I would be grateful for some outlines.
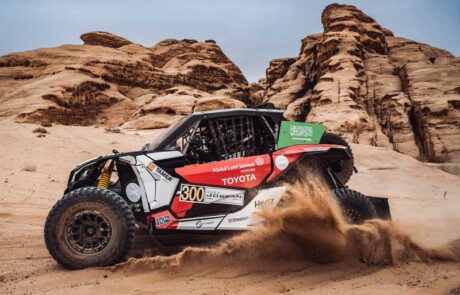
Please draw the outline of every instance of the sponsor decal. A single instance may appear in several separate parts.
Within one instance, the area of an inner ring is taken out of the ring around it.
[[[245,175],[234,176],[222,179],[224,185],[229,185],[253,181],[257,180],[256,176],[253,174],[243,174]]]
[[[161,168],[152,162],[150,162],[147,166],[147,168],[151,173],[160,178],[167,179],[165,180],[170,181],[172,180],[172,176]]]
[[[196,185],[182,184],[180,194],[180,201],[186,202],[201,203],[209,204],[214,203],[234,205],[242,206],[244,203],[244,197],[245,191],[241,190],[200,186]]]
[[[177,223],[175,219],[168,210],[154,214],[150,215],[152,216],[147,216],[147,220],[148,224],[151,220],[156,223],[155,224],[155,228],[158,229],[176,229],[177,227]]]
[[[236,205],[243,205],[244,201],[244,196],[245,192],[240,190],[225,189],[219,188],[206,187],[206,191],[205,200],[206,203],[213,203],[213,202],[225,204]]]
[[[222,166],[218,167],[213,167],[212,170],[213,173],[225,172],[237,170],[243,170],[245,169],[254,171],[255,166],[261,166],[265,164],[264,158],[260,156],[259,156],[254,159],[254,162],[244,163],[240,163],[229,165]]]
[[[229,218],[228,221],[229,223],[238,222],[244,221],[249,219],[249,216],[244,216],[242,217],[237,217]]]
[[[269,198],[271,199],[263,200],[259,200],[254,202],[256,210],[257,209],[259,209],[268,207],[272,207],[275,203],[275,199],[273,198]]]
[[[280,170],[284,170],[288,167],[289,163],[289,160],[283,155],[279,155],[281,156],[277,156],[275,160],[275,166]]]
[[[198,220],[196,223],[196,227],[198,228],[202,228],[200,227],[206,226],[204,227],[211,225],[211,226],[216,224],[216,220]]]
[[[152,172],[156,169],[157,165],[156,165],[152,162],[151,162],[147,165],[147,169],[151,172]]]
[[[169,215],[164,215],[166,216],[161,216],[157,218],[156,219],[155,221],[156,225],[162,225],[168,223],[172,222],[171,221],[171,219]]]

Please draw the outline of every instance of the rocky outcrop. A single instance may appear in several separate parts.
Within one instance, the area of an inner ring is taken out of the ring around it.
[[[353,142],[391,147],[397,151],[417,158],[440,162],[460,162],[460,115],[459,110],[460,90],[460,76],[459,59],[444,50],[394,36],[390,30],[383,28],[374,20],[353,6],[333,4],[326,7],[321,18],[324,29],[322,33],[310,35],[303,39],[301,49],[297,58],[276,59],[271,62],[267,70],[266,77],[267,81],[263,100],[268,101],[285,110],[285,118],[292,120],[302,120],[324,123],[329,130],[340,133]]]
[[[48,48],[12,54],[0,57],[0,116],[15,115],[19,122],[51,122],[82,125],[100,124],[140,129],[166,127],[179,118],[194,111],[195,107],[202,110],[236,106],[243,107],[249,102],[249,86],[238,67],[230,61],[214,41],[199,42],[195,40],[165,40],[149,48],[134,44],[120,37],[104,32],[94,32],[81,35],[86,45],[66,45],[55,48]]]
[[[106,32],[93,32],[81,35],[84,45],[68,45],[0,56],[0,116],[16,116],[17,121],[84,125],[99,124],[135,129],[163,128],[193,111],[260,105],[269,102],[284,110],[285,119],[324,123],[329,130],[342,134],[352,142],[387,147],[416,158],[434,162],[460,162],[460,59],[447,51],[396,36],[354,6],[331,4],[322,13],[323,32],[307,36],[301,42],[299,56],[273,59],[266,70],[266,77],[249,85],[239,68],[225,55],[214,40],[203,41],[166,39],[151,47],[143,46]]]
[[[323,36],[322,34],[314,34],[306,37],[302,42],[301,51],[297,59],[289,68],[286,73],[282,78],[278,79],[269,86],[267,84],[266,95],[266,100],[272,103],[277,107],[284,109],[295,100],[303,98],[305,100],[304,96],[313,86],[316,81],[317,71],[316,57],[317,47]]]
[[[246,106],[244,103],[235,99],[230,98],[216,97],[205,97],[197,100],[197,102],[195,106],[195,111],[206,111],[218,109],[241,108],[245,108]]]
[[[296,60],[295,58],[278,58],[280,59],[275,59],[271,61],[269,66],[266,71],[266,83],[267,87],[271,87],[275,81],[283,77],[287,72],[289,68]]]
[[[250,105],[257,106],[261,105],[264,103],[265,99],[265,89],[267,88],[266,83],[266,78],[261,78],[263,79],[259,79],[259,81],[254,83],[250,83],[249,87],[249,91],[250,101],[251,99]]]
[[[400,75],[402,79],[405,90],[413,105],[410,113],[415,136],[419,145],[421,154],[425,159],[435,162],[460,162],[460,59],[457,58],[446,64],[442,59],[433,64],[424,62],[415,62],[404,65],[400,70]]]
[[[98,31],[94,31],[96,32],[91,32],[80,35],[80,39],[85,42],[83,43],[86,45],[96,45],[108,47],[113,48],[118,48],[127,45],[132,44],[132,42],[128,40],[110,33],[106,32]]]

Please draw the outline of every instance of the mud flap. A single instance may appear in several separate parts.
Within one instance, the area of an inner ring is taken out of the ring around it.
[[[387,198],[376,197],[370,196],[366,196],[372,203],[374,206],[376,210],[378,217],[378,218],[386,220],[391,220],[391,215],[388,200]]]
[[[365,197],[369,199],[374,206],[376,210],[377,216],[380,219],[387,220],[391,220],[391,214],[389,205],[388,200],[387,198],[378,197],[370,196],[365,195]],[[332,186],[336,189],[342,188],[345,187],[336,176],[334,172],[329,168],[327,169],[327,173],[329,176],[329,181]]]

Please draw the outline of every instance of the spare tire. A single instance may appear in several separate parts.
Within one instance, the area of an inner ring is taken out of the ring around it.
[[[373,204],[367,197],[360,193],[356,191],[350,189],[344,188],[336,189],[335,188],[334,193],[344,215],[349,223],[354,224],[358,224],[362,223],[366,220],[371,219],[379,217]]]
[[[347,147],[347,153],[350,155],[351,159],[328,159],[324,160],[325,167],[330,167],[337,177],[340,182],[344,185],[348,182],[352,175],[354,170],[354,160],[352,151],[347,141],[342,137],[336,134],[325,132],[320,140],[320,144],[331,144],[345,146]]]
[[[127,254],[134,240],[135,230],[135,221],[130,207],[123,198],[110,190],[93,187],[85,187],[69,192],[53,206],[45,222],[44,236],[47,249],[53,258],[64,267],[71,269],[79,269],[89,267],[113,265],[122,261]]]

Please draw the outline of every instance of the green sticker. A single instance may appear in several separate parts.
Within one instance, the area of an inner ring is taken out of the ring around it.
[[[324,132],[324,126],[320,124],[306,123],[302,122],[286,121],[282,121],[279,133],[277,145],[276,149],[279,149],[290,146],[298,144],[318,144]]]

